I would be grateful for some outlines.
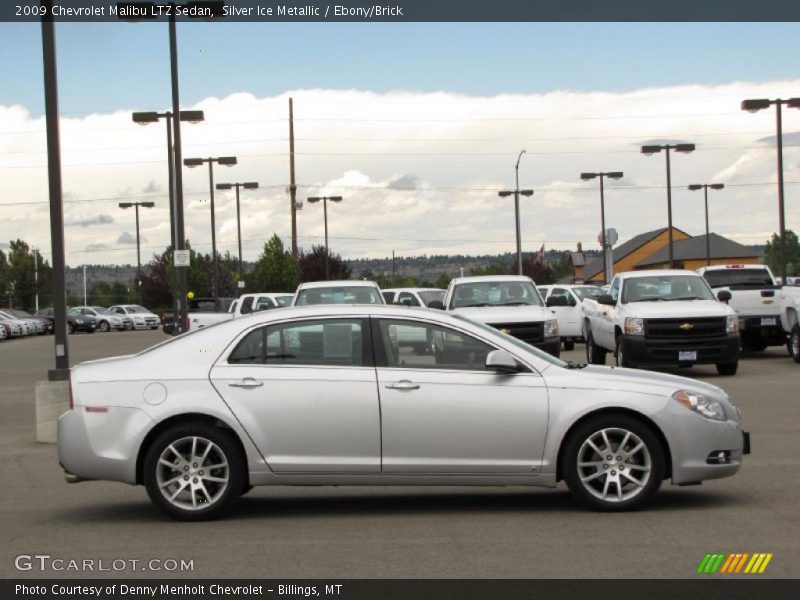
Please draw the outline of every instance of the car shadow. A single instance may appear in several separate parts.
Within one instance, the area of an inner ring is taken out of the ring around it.
[[[459,491],[437,488],[422,492],[400,493],[396,491],[365,493],[353,488],[314,488],[313,495],[298,494],[289,488],[274,488],[255,488],[250,494],[241,498],[225,516],[225,520],[338,517],[361,517],[408,515],[420,516],[445,513],[545,513],[578,514],[586,512],[572,497],[566,489],[550,490],[536,490],[513,488],[486,488],[481,491]],[[76,523],[94,522],[117,523],[141,523],[171,520],[145,498],[140,501],[74,508],[53,518],[61,522]],[[644,515],[651,512],[716,509],[748,502],[737,495],[699,490],[666,489],[658,494],[646,509],[637,513]],[[329,494],[321,490],[332,490]]]

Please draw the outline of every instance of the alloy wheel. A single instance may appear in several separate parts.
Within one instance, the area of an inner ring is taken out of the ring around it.
[[[168,503],[183,510],[195,511],[208,508],[219,500],[224,495],[230,484],[230,467],[224,452],[217,444],[201,436],[182,437],[167,445],[159,457],[156,468],[156,482],[159,490]]]
[[[644,441],[634,432],[621,428],[604,428],[593,433],[582,443],[577,456],[578,475],[585,490],[594,497],[605,502],[614,503],[626,501],[636,497],[645,489],[651,476],[652,462],[650,452]]]

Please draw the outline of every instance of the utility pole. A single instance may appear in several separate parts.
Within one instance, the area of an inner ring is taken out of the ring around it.
[[[84,306],[88,305],[87,298],[87,280],[86,271],[87,267],[85,265],[82,267],[83,273],[83,288]]]
[[[35,297],[35,311],[38,312],[39,310],[39,301],[38,278],[38,258],[39,256],[37,248],[31,248],[34,255],[34,275]]]
[[[297,189],[295,175],[295,149],[294,136],[293,113],[293,99],[289,97],[289,126],[290,148],[290,185],[289,189],[290,193],[291,211],[291,236],[292,234],[291,249],[293,258],[297,259],[298,250],[297,239],[297,234],[296,211],[297,211],[296,198]]]
[[[393,248],[392,253],[392,285],[394,285],[395,277],[396,277],[395,262],[395,251]]]

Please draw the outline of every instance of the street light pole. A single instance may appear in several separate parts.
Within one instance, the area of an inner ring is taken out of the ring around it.
[[[642,146],[641,150],[642,154],[649,155],[661,152],[663,149],[666,154],[667,201],[668,209],[668,236],[669,264],[671,269],[674,268],[673,235],[672,216],[671,177],[670,150],[675,150],[676,152],[687,153],[693,152],[696,148],[695,144],[687,143],[681,143],[677,144],[651,145]]]
[[[219,310],[219,276],[218,255],[216,247],[215,203],[214,192],[214,188],[213,165],[215,162],[221,165],[232,166],[237,164],[237,158],[232,156],[229,157],[188,158],[184,160],[184,165],[191,168],[200,166],[204,163],[208,163],[209,173],[211,224],[212,256],[213,266],[213,278],[212,291],[214,302],[215,310]],[[238,199],[237,201],[237,212],[238,210]]]
[[[498,192],[499,197],[507,197],[513,194],[515,201],[515,219],[516,241],[517,269],[518,274],[522,276],[522,260],[521,237],[520,208],[519,203],[520,195],[525,196],[533,196],[533,190],[528,189],[524,190],[520,190],[519,183],[519,166],[522,155],[526,153],[525,148],[519,152],[515,167],[515,190],[503,190]]]
[[[236,193],[236,207],[237,223],[238,245],[238,281],[242,281],[243,273],[242,244],[240,210],[240,187],[249,190],[258,189],[258,182],[237,182],[235,183],[221,183],[216,185],[216,190],[229,190],[235,187]]]
[[[139,304],[143,304],[142,290],[141,271],[140,240],[140,231],[139,208],[153,208],[156,204],[153,202],[119,202],[119,208],[126,209],[134,207],[136,218],[136,234],[137,256],[137,295]]]
[[[322,197],[308,197],[307,200],[310,203],[315,203],[321,200],[323,202],[324,216],[325,246],[325,274],[326,280],[330,280],[329,265],[328,225],[327,214],[327,201],[337,202],[337,203],[342,201],[342,196],[324,196]]]
[[[776,122],[777,134],[776,138],[777,156],[778,183],[779,223],[781,276],[784,285],[787,277],[787,264],[785,218],[785,208],[783,162],[782,105],[792,108],[800,108],[800,97],[786,99],[753,99],[741,101],[741,109],[752,113],[767,108],[772,105],[776,105]]]
[[[605,221],[604,198],[604,180],[606,177],[617,180],[623,178],[623,172],[597,172],[595,173],[581,173],[581,179],[587,181],[592,179],[599,178],[600,183],[601,225],[601,239],[603,266],[603,277],[604,283],[609,283],[610,275],[606,249],[607,245]]]
[[[724,184],[692,184],[688,186],[688,190],[695,191],[702,189],[704,190],[705,223],[706,239],[706,252],[707,266],[711,264],[710,239],[709,214],[708,201],[708,189],[719,190],[725,188]]]

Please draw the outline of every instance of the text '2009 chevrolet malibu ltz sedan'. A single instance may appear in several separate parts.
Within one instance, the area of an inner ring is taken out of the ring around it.
[[[58,454],[69,481],[106,480],[145,485],[151,500],[176,519],[198,520],[216,517],[254,485],[528,485],[554,487],[563,479],[579,503],[595,509],[626,510],[645,506],[666,478],[678,485],[735,475],[749,449],[749,437],[742,429],[739,412],[720,388],[685,378],[643,371],[566,363],[489,326],[441,312],[404,307],[346,305],[277,309],[222,323],[174,338],[139,354],[80,364],[71,373],[71,407],[58,421]],[[397,343],[414,330],[431,345],[420,348]]]

